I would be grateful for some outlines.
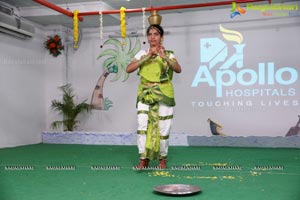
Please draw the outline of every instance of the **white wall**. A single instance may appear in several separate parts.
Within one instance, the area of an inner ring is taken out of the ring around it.
[[[41,142],[41,132],[45,127],[45,119],[46,115],[45,104],[45,67],[47,62],[45,59],[45,54],[42,43],[43,41],[43,35],[38,30],[35,38],[27,40],[20,40],[6,35],[0,34],[0,89],[1,93],[0,104],[1,109],[0,116],[0,147],[8,147],[28,144],[32,144]]]
[[[162,26],[170,33],[165,36],[164,44],[166,48],[174,50],[183,69],[182,73],[174,76],[175,95],[177,104],[172,132],[194,135],[211,135],[207,121],[208,116],[223,125],[225,133],[231,136],[283,136],[291,126],[295,125],[299,111],[299,105],[282,105],[283,100],[294,101],[299,101],[300,91],[299,76],[296,84],[290,86],[296,89],[295,95],[287,97],[282,96],[277,97],[271,96],[232,98],[228,100],[250,100],[254,102],[265,101],[280,101],[280,106],[252,106],[249,110],[246,106],[239,110],[234,107],[198,107],[192,106],[192,101],[224,101],[229,99],[216,97],[215,88],[203,84],[193,88],[191,85],[199,66],[203,64],[200,59],[200,39],[214,37],[224,40],[219,29],[220,23],[226,28],[240,32],[244,37],[244,68],[255,70],[260,62],[276,62],[276,69],[288,66],[298,70],[299,73],[300,23],[299,11],[297,17],[265,17],[257,11],[249,11],[244,15],[229,19],[230,9],[218,9],[205,11],[173,14],[165,14],[161,12],[163,19]],[[69,49],[68,59],[65,53],[56,58],[48,54],[43,46],[46,36],[53,33],[66,34],[60,27],[54,27],[51,32],[38,31],[37,36],[30,40],[26,41],[16,39],[0,34],[0,81],[1,93],[0,104],[1,108],[0,121],[0,147],[37,143],[41,141],[40,135],[42,131],[50,131],[51,122],[62,117],[50,109],[51,100],[61,98],[61,92],[57,89],[68,81],[72,84],[78,97],[78,101],[85,99],[91,100],[91,96],[96,83],[103,71],[102,66],[103,59],[97,60],[97,56],[105,49],[100,48],[98,28],[83,30],[83,38],[78,50]],[[106,111],[94,110],[90,116],[80,116],[81,123],[78,130],[82,131],[115,133],[136,131],[136,112],[135,108],[136,92],[139,81],[139,77],[134,73],[123,83],[121,79],[112,83],[113,74],[109,76],[105,82],[104,95],[113,101],[113,107]],[[128,17],[128,32],[137,30],[141,33],[142,17]],[[108,35],[119,31],[119,27],[104,27],[104,40],[108,39]],[[229,56],[234,53],[233,43],[227,41]],[[240,85],[236,84],[226,89],[239,89]],[[280,85],[275,85],[271,88],[287,88]],[[142,45],[143,49],[147,49],[147,45]],[[211,74],[217,73],[214,69]],[[250,89],[258,85],[253,85]],[[141,41],[145,40],[141,37]]]
[[[227,8],[207,11],[172,14],[161,14],[163,18],[162,26],[171,34],[165,36],[164,44],[166,48],[174,50],[183,68],[183,73],[174,76],[175,93],[177,104],[175,111],[174,125],[172,131],[192,135],[211,135],[207,120],[210,116],[224,127],[223,132],[231,136],[284,136],[290,127],[295,125],[298,119],[299,109],[299,84],[295,84],[287,86],[277,84],[270,86],[257,84],[246,87],[237,84],[223,89],[246,89],[251,90],[256,88],[265,89],[283,89],[285,93],[289,88],[295,89],[295,94],[287,97],[283,94],[272,96],[268,95],[244,97],[227,97],[217,98],[213,87],[203,84],[196,87],[191,87],[194,78],[199,66],[203,64],[200,59],[200,39],[215,37],[225,41],[228,47],[228,58],[234,53],[233,42],[224,40],[219,28],[220,23],[225,28],[240,32],[244,36],[243,44],[245,44],[244,53],[244,69],[257,70],[259,63],[275,62],[275,71],[287,66],[299,71],[300,18],[298,17],[264,17],[260,11],[249,11],[244,15],[231,19],[230,12]],[[104,87],[104,95],[114,102],[113,107],[106,111],[100,111],[94,110],[91,116],[83,119],[79,130],[98,132],[134,132],[136,128],[136,113],[135,109],[136,91],[139,78],[134,72],[125,83],[121,79],[112,83],[113,74],[108,77]],[[91,29],[83,31],[83,40],[79,49],[71,57],[70,68],[71,82],[75,87],[81,98],[91,98],[92,92],[98,79],[102,72],[102,60],[96,60],[97,56],[104,50],[100,48],[98,29]],[[244,105],[238,107],[232,105],[228,106],[198,107],[192,104],[201,101],[223,102],[227,101],[231,104],[238,101],[242,101]],[[142,17],[132,17],[128,19],[128,32],[133,30],[141,32],[142,22]],[[104,27],[105,41],[109,35],[119,31],[119,27]],[[249,101],[253,102],[251,107],[245,105]],[[146,49],[148,45],[142,45],[142,48]],[[235,73],[239,73],[239,69],[234,69]],[[211,71],[214,76],[217,71]],[[287,73],[285,79],[289,78]],[[299,76],[296,83],[300,81]],[[272,102],[271,106],[267,105]]]

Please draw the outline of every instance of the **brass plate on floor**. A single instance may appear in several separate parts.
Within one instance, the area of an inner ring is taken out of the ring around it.
[[[162,185],[156,186],[154,187],[154,191],[162,194],[170,195],[174,195],[178,196],[183,195],[190,195],[198,193],[201,191],[201,188],[197,186],[193,185],[181,184],[169,184],[167,185]]]

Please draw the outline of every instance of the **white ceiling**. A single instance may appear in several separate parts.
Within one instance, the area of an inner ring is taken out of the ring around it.
[[[184,5],[197,4],[201,3],[214,2],[219,2],[216,0],[85,0],[47,0],[51,3],[59,6],[63,8],[68,10],[73,11],[77,9],[81,12],[97,11],[102,10],[119,10],[123,6],[128,9],[138,8],[159,7],[163,6]],[[69,17],[55,11],[37,3],[31,0],[0,0],[1,1],[9,4],[17,8],[19,15],[24,18],[31,21],[44,26],[53,25],[60,25],[68,27],[73,27],[73,20]],[[95,15],[91,16],[84,16],[83,22],[80,22],[80,27],[83,28],[95,27],[99,27],[99,17]],[[209,7],[180,9],[174,10],[160,11],[161,14],[168,13],[176,13],[196,11],[206,9],[215,9],[227,7],[230,8],[230,4],[226,6],[221,6]],[[103,25],[106,26],[119,25],[119,15],[114,14],[110,15],[103,15]],[[273,3],[289,2],[293,0],[272,0],[272,4]],[[141,16],[141,13],[128,13],[126,17],[137,16]],[[268,3],[268,0],[261,3]],[[225,0],[219,0],[222,1],[227,1]],[[149,14],[147,12],[147,17]]]

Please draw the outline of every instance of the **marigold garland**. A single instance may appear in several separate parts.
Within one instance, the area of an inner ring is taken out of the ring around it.
[[[48,52],[55,57],[56,57],[61,54],[61,50],[65,49],[64,48],[64,46],[62,44],[61,39],[59,35],[56,35],[52,37],[50,36],[47,37],[49,38],[45,41],[44,45],[45,43],[45,48],[50,51]]]
[[[74,42],[74,48],[77,49],[78,47],[78,12],[80,11],[76,10],[73,12],[73,26]]]
[[[126,36],[126,18],[125,20],[126,15],[125,11],[126,9],[125,7],[121,7],[120,10],[120,21],[121,33],[121,37],[124,39]],[[123,40],[122,44],[124,45],[125,43]]]

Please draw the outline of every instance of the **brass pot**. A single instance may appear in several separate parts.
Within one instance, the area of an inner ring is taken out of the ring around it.
[[[150,25],[160,25],[161,23],[162,18],[158,13],[158,11],[154,10],[150,12],[152,13],[151,14],[148,18],[148,21]]]

